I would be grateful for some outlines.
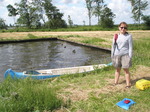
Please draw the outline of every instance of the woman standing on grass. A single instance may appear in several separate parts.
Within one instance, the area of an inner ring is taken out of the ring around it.
[[[131,84],[130,83],[130,78],[129,67],[131,67],[131,63],[133,46],[132,39],[132,35],[127,32],[127,27],[128,27],[127,23],[123,22],[121,22],[118,27],[120,32],[119,33],[114,35],[114,37],[112,45],[111,56],[113,65],[115,68],[116,69],[115,74],[115,85],[117,85],[119,80],[121,68],[123,69],[125,73],[126,83],[126,88],[130,88]]]

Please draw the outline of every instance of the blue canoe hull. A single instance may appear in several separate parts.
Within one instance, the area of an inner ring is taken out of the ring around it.
[[[10,69],[9,69],[5,72],[4,77],[5,78],[7,78],[9,76],[14,79],[23,79],[29,77],[33,79],[44,79],[56,77],[61,76],[59,75],[27,75],[22,72],[16,72]]]
[[[23,79],[29,77],[33,79],[46,79],[56,77],[69,73],[69,74],[80,73],[93,71],[95,67],[94,65],[89,65],[91,66],[80,66],[76,67],[60,68],[56,69],[42,70],[36,70],[38,71],[35,71],[39,73],[35,75],[33,74],[28,73],[28,74],[24,72],[18,72],[11,70],[13,69],[8,69],[4,74],[4,78],[7,78],[9,76],[14,79]],[[111,63],[107,64],[103,64],[97,65],[98,68],[102,68],[107,66],[111,66],[113,64]],[[43,73],[46,72],[45,74]],[[56,73],[53,73],[54,72]]]

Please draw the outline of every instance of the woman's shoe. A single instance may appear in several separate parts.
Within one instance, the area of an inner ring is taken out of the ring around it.
[[[124,88],[128,88],[126,89],[131,88],[131,86],[127,86]]]

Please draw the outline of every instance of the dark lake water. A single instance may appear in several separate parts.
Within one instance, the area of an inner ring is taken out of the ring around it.
[[[10,68],[16,71],[21,72],[27,70],[47,69],[54,68],[59,68],[68,67],[79,66],[95,64],[108,63],[110,62],[110,53],[96,49],[88,47],[81,46],[62,41],[55,40],[48,40],[46,41],[30,42],[18,43],[4,44],[0,44],[0,80],[3,80],[3,75],[6,70]]]

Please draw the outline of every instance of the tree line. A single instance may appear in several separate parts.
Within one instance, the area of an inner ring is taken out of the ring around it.
[[[103,27],[113,27],[114,24],[113,19],[114,17],[115,19],[115,15],[111,10],[111,9],[107,7],[107,4],[103,3],[106,1],[104,0],[84,0],[86,1],[86,5],[88,12],[89,21],[89,25],[91,25],[91,19],[92,15],[96,16],[98,19],[98,24],[102,26]],[[146,0],[128,0],[131,4],[132,8],[131,10],[132,14],[132,18],[133,18],[135,23],[140,25],[141,23],[141,21],[142,19],[146,27],[150,27],[150,15],[144,15],[143,12],[144,11],[147,9],[148,5],[148,1]]]
[[[67,25],[66,21],[62,19],[62,18],[64,14],[60,12],[58,8],[52,4],[52,0],[22,0],[18,3],[17,4],[16,2],[14,6],[10,4],[7,7],[9,13],[8,16],[10,16],[14,18],[14,25],[16,26],[20,26],[30,28],[48,28],[52,29],[57,28],[65,28],[68,26]],[[114,26],[114,22],[113,20],[115,17],[115,15],[107,5],[105,2],[105,0],[85,0],[86,6],[88,12],[89,26],[91,25],[91,20],[92,16],[98,17],[97,18],[98,22],[97,24],[102,27],[110,28]],[[148,3],[148,1],[146,0],[127,0],[131,3],[132,9],[131,11],[133,15],[132,17],[136,23],[140,25],[142,19],[145,25],[145,26],[149,27],[150,25],[150,15],[145,15],[144,16],[143,11],[147,9]],[[6,28],[7,26],[2,18],[0,18],[0,28]],[[70,15],[68,15],[68,23],[71,28],[73,26],[73,22],[71,19]],[[16,16],[18,16],[18,18],[16,21]]]
[[[113,19],[114,17],[115,19],[115,15],[111,10],[111,9],[106,6],[108,5],[104,3],[104,0],[85,0],[87,9],[88,11],[89,25],[91,25],[91,18],[93,15],[97,17],[98,19],[98,25],[102,26],[103,27],[113,27],[114,24]]]
[[[63,14],[59,12],[59,9],[52,4],[52,0],[21,0],[20,3],[15,3],[15,7],[13,7],[10,3],[7,7],[7,8],[9,12],[9,16],[13,16],[15,19],[15,16],[19,15],[19,18],[17,20],[16,25],[25,26],[28,28],[38,28],[42,27],[42,23],[43,23],[43,27],[48,28],[58,28],[65,27],[67,26],[66,22],[62,19],[63,15]]]

